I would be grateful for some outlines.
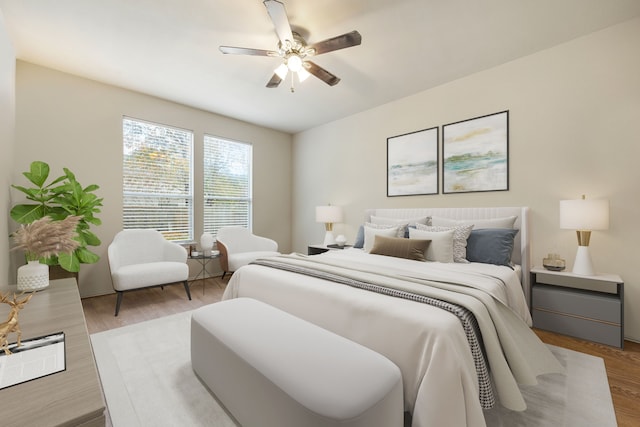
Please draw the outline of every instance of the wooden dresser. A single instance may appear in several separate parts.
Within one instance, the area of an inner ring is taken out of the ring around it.
[[[47,289],[37,292],[19,314],[20,327],[23,333],[23,340],[61,331],[65,332],[66,370],[47,376],[0,390],[0,413],[2,417],[1,426],[78,426],[89,427],[105,425],[105,404],[87,330],[79,293],[75,279],[51,280],[51,284]],[[10,308],[3,303],[0,307],[0,321],[5,321]],[[3,293],[17,291],[15,286],[4,286],[0,289]],[[9,341],[14,342],[16,338],[14,334],[10,334]]]

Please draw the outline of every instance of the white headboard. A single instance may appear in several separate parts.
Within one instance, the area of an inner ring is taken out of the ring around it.
[[[529,207],[473,207],[471,208],[410,208],[392,209],[388,208],[370,209],[365,210],[365,221],[369,223],[371,216],[378,216],[397,219],[414,218],[424,216],[434,216],[459,220],[487,219],[516,216],[514,227],[520,230],[514,242],[512,261],[522,267],[522,275],[521,280],[527,303],[529,303],[530,289],[530,272],[531,266],[528,215]]]

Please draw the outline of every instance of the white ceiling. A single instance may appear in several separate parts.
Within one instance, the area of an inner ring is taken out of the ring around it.
[[[264,87],[279,63],[278,58],[224,55],[218,49],[219,44],[275,50],[278,40],[262,0],[0,0],[0,8],[19,59],[290,133],[294,133],[356,113],[550,47],[640,15],[640,0],[284,0],[290,23],[308,32],[307,41],[311,43],[355,30],[362,34],[362,45],[314,57],[314,61],[343,80],[333,88],[314,77],[297,86],[294,94],[289,91],[289,79],[273,90]]]

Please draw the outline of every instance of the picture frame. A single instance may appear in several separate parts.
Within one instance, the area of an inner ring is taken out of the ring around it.
[[[438,145],[439,133],[439,127],[434,127],[387,138],[387,197],[439,194],[439,149]]]
[[[509,110],[499,112],[448,124],[443,126],[443,194],[496,191],[507,191],[509,187]]]

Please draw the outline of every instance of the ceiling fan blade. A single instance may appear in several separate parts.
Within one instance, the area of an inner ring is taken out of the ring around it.
[[[269,81],[266,86],[268,88],[274,88],[278,87],[282,80],[278,74],[276,73],[274,73],[272,77]]]
[[[310,61],[305,61],[304,66],[307,71],[326,83],[331,86],[338,84],[341,78],[339,78],[323,68],[314,63]]]
[[[219,49],[222,53],[227,54],[251,55],[254,56],[269,56],[271,57],[278,56],[278,53],[274,51],[258,49],[238,47],[226,46],[220,46]]]
[[[292,31],[289,23],[284,4],[276,0],[264,0],[264,4],[271,19],[274,25],[275,31],[280,41],[284,44],[286,40],[293,41]]]
[[[353,31],[348,33],[318,42],[311,45],[309,47],[315,50],[315,55],[317,55],[329,52],[354,46],[360,45],[362,39],[360,33],[357,31]]]

